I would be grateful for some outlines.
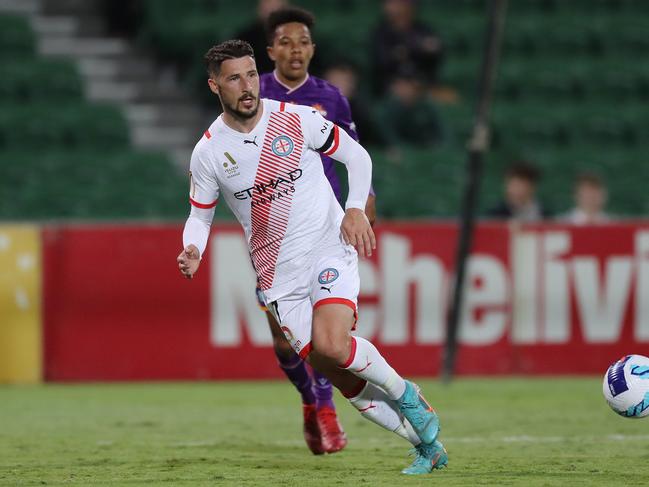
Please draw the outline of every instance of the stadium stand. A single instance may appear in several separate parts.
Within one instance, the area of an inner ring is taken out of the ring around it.
[[[649,95],[649,71],[635,56],[649,53],[649,21],[638,12],[647,12],[647,3],[636,0],[607,0],[585,1],[531,0],[523,2],[510,2],[493,114],[493,152],[489,155],[481,201],[484,209],[499,196],[502,171],[511,158],[523,156],[537,162],[545,174],[540,194],[557,210],[571,205],[571,177],[580,170],[594,170],[606,177],[611,191],[611,212],[634,216],[649,211],[649,205],[633,174],[644,173],[644,157],[639,148],[649,140],[647,115],[641,104]],[[440,32],[447,52],[442,81],[459,92],[459,102],[439,106],[446,136],[443,144],[433,152],[405,147],[399,164],[374,149],[376,187],[380,213],[389,217],[451,216],[457,214],[466,140],[470,130],[472,102],[483,42],[484,2],[477,0],[419,2],[421,18]],[[164,52],[186,68],[188,86],[210,97],[195,81],[203,78],[199,57],[204,49],[197,48],[226,38],[248,20],[240,12],[254,12],[254,0],[235,2],[199,0],[184,1],[182,9],[173,1],[146,0],[147,12],[142,41],[159,44]],[[368,88],[368,34],[381,15],[378,3],[368,0],[330,1],[303,0],[293,2],[317,13],[316,42],[321,45],[317,55],[325,57],[325,63],[344,57],[360,67],[363,87]],[[168,18],[180,19],[172,26],[163,20]],[[183,35],[177,35],[180,24]]]
[[[611,193],[610,211],[614,214],[634,216],[649,213],[649,201],[640,183],[647,173],[646,156],[641,149],[649,140],[649,113],[642,108],[649,97],[649,68],[639,60],[649,54],[649,2],[638,0],[531,0],[510,3],[493,112],[493,151],[489,154],[481,200],[482,209],[489,206],[500,196],[502,171],[513,158],[521,156],[536,162],[545,173],[539,192],[557,212],[571,205],[571,176],[582,170],[596,171],[605,178]],[[7,107],[0,116],[0,142],[3,161],[14,160],[16,149],[34,139],[41,150],[54,151],[48,163],[64,156],[66,149],[75,155],[70,160],[90,160],[78,155],[102,147],[111,149],[96,151],[92,164],[103,169],[119,160],[112,152],[130,154],[123,159],[136,163],[123,114],[109,106],[94,105],[85,100],[77,67],[64,60],[37,57],[33,33],[24,17],[4,15],[0,17],[0,46],[6,74],[0,82],[0,98]],[[432,152],[405,146],[398,163],[378,149],[372,150],[375,161],[375,183],[380,213],[387,217],[449,217],[457,214],[465,157],[464,149],[470,129],[473,97],[483,41],[484,15],[482,0],[451,0],[419,3],[421,18],[441,34],[446,54],[441,83],[457,92],[457,102],[438,104],[445,140]],[[143,22],[135,37],[139,47],[154,53],[159,62],[175,65],[186,90],[205,106],[215,107],[215,101],[204,85],[203,53],[214,43],[226,39],[252,19],[256,0],[143,0]],[[373,0],[295,0],[296,4],[312,10],[317,16],[316,41],[324,64],[343,58],[359,66],[362,89],[369,91],[368,36],[380,17],[379,3]],[[155,215],[155,202],[146,211],[134,204],[120,215],[110,208],[93,213],[79,207],[80,216],[122,216],[136,218]],[[116,179],[117,209],[130,196]],[[158,217],[173,217],[185,211],[182,201],[177,212],[162,211],[166,203],[160,203]],[[109,197],[98,188],[95,206]],[[1,218],[20,216],[3,208]],[[39,217],[60,216],[45,208]],[[170,171],[160,155],[160,173]],[[46,74],[48,82],[45,89],[40,81]],[[44,113],[54,122],[42,123]],[[159,183],[171,190],[172,182]]]
[[[135,149],[132,143],[129,124],[122,110],[114,104],[93,102],[87,99],[81,74],[77,64],[63,57],[50,58],[39,55],[36,36],[26,15],[0,14],[0,55],[3,65],[3,75],[0,79],[0,193],[3,197],[0,207],[0,220],[39,220],[64,218],[85,219],[179,218],[186,214],[186,177],[180,173],[167,156],[159,151]]]

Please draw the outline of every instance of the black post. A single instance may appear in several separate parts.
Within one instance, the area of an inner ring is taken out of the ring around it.
[[[477,199],[484,163],[483,157],[489,146],[489,129],[488,118],[492,95],[492,89],[498,58],[506,8],[506,0],[491,0],[488,5],[488,23],[485,38],[485,49],[479,76],[474,124],[471,137],[468,143],[467,175],[464,187],[460,231],[456,253],[456,268],[451,307],[448,315],[446,340],[442,366],[442,379],[448,383],[453,377],[457,347],[457,338],[459,322],[463,303],[466,265],[472,245]]]

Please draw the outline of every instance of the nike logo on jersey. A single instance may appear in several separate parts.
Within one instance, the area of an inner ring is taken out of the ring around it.
[[[256,141],[257,136],[254,136],[253,140],[250,140],[244,139],[244,145],[249,144],[253,144],[258,147],[258,145]]]

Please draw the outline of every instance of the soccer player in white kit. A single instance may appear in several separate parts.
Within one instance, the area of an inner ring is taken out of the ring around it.
[[[347,134],[310,107],[287,104],[259,98],[259,79],[252,49],[246,42],[233,40],[214,46],[206,55],[209,89],[219,97],[224,112],[212,124],[194,148],[190,166],[190,195],[191,211],[183,233],[183,250],[177,259],[181,273],[189,279],[194,275],[206,248],[215,206],[222,196],[242,226],[263,298],[296,352],[327,377],[363,416],[410,441],[416,448],[416,459],[403,473],[422,474],[447,465],[447,453],[438,439],[439,421],[435,412],[422,397],[417,386],[399,376],[369,340],[351,335],[357,319],[357,297],[359,289],[358,256],[370,255],[375,246],[374,234],[364,211],[371,180],[371,160],[367,152]],[[323,153],[345,164],[348,172],[349,190],[345,211],[341,208],[324,173],[319,153]]]

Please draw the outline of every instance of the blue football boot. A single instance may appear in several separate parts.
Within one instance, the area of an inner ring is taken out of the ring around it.
[[[411,451],[417,456],[410,466],[402,470],[402,473],[408,475],[419,475],[431,473],[433,469],[440,469],[446,467],[448,463],[448,455],[443,445],[440,441],[436,440],[431,444],[420,443]]]
[[[406,388],[402,396],[396,401],[400,411],[408,421],[424,444],[433,444],[437,437],[440,429],[439,424],[439,419],[433,408],[429,405],[420,393],[419,387],[413,383],[406,380]]]

